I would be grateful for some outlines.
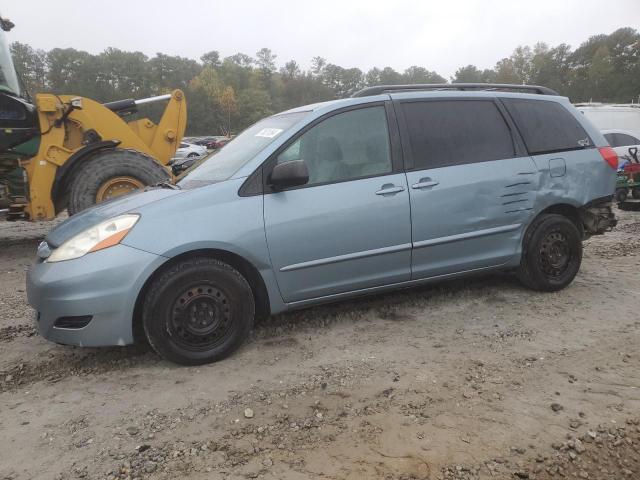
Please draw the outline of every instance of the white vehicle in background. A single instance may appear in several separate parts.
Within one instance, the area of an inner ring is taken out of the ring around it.
[[[208,153],[206,147],[194,144],[182,142],[177,150],[173,160],[188,158],[193,158],[203,156]]]
[[[636,103],[626,104],[610,104],[589,102],[591,103],[580,103],[573,105],[592,122],[603,134],[618,156],[620,169],[627,163],[639,163],[638,153],[640,146],[640,104]]]
[[[169,163],[170,166],[174,175],[178,175],[189,168],[199,160],[208,154],[207,147],[190,143],[182,142],[177,150],[175,155]]]
[[[601,131],[608,130],[623,130],[628,132],[632,132],[636,136],[640,136],[640,104],[615,104],[593,103],[581,103],[573,105],[583,114]]]
[[[640,147],[640,135],[630,131],[614,129],[601,130],[606,140],[607,140],[618,156],[619,160],[619,169],[625,162],[639,163],[638,154]]]

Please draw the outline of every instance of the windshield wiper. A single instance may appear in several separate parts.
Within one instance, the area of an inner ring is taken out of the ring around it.
[[[156,187],[170,189],[175,190],[179,190],[182,188],[181,187],[173,183],[166,181],[162,182],[159,182],[146,188],[145,190]]]

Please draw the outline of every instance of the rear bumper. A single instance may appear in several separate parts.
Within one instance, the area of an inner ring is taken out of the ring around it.
[[[580,215],[586,236],[602,234],[614,228],[617,222],[612,206],[613,196],[606,196],[608,197],[599,198],[592,201],[580,208]]]
[[[30,305],[35,309],[39,333],[47,339],[57,343],[82,346],[98,346],[125,345],[133,343],[132,318],[137,296],[146,279],[166,258],[123,245],[117,246],[89,254],[79,259],[53,263],[39,261],[32,265],[27,275],[27,296]]]

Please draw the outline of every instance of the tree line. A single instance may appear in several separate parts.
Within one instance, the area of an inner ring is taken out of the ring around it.
[[[140,52],[131,52],[110,48],[97,55],[71,48],[55,48],[49,51],[37,50],[26,44],[14,42],[10,49],[16,67],[28,92],[49,92],[80,95],[103,102],[127,98],[139,98],[162,94],[176,87],[185,90],[188,103],[188,135],[209,135],[239,131],[262,117],[300,105],[344,97],[366,86],[389,84],[444,83],[448,80],[435,72],[420,66],[412,66],[400,73],[391,67],[373,68],[368,71],[336,65],[319,56],[313,58],[309,69],[303,69],[294,59],[277,68],[277,56],[269,48],[261,48],[254,57],[241,53],[222,58],[218,51],[212,50],[197,60],[158,53],[151,58]],[[483,82],[545,85],[578,102],[590,101],[611,102],[638,102],[640,98],[640,33],[632,28],[621,28],[608,35],[603,34],[590,37],[574,50],[566,43],[552,47],[544,43],[517,47],[509,57],[500,59],[492,69],[480,69],[473,65],[462,66],[448,81],[452,82]]]

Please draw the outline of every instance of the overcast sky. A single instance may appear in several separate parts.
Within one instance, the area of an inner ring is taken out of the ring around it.
[[[611,32],[622,26],[640,27],[640,0],[476,0],[386,0],[285,0],[281,1],[133,0],[14,0],[3,5],[1,13],[16,23],[8,38],[47,50],[57,47],[70,47],[97,53],[108,47],[141,51],[150,56],[160,52],[198,59],[205,51],[218,50],[224,57],[241,51],[252,56],[262,47],[269,47],[277,56],[278,67],[293,58],[306,68],[316,54],[344,67],[358,67],[365,71],[374,66],[390,66],[400,71],[412,65],[423,66],[448,78],[461,66],[473,64],[481,68],[489,68],[519,45],[532,45],[540,40],[552,45],[567,43],[574,48],[591,35]]]

